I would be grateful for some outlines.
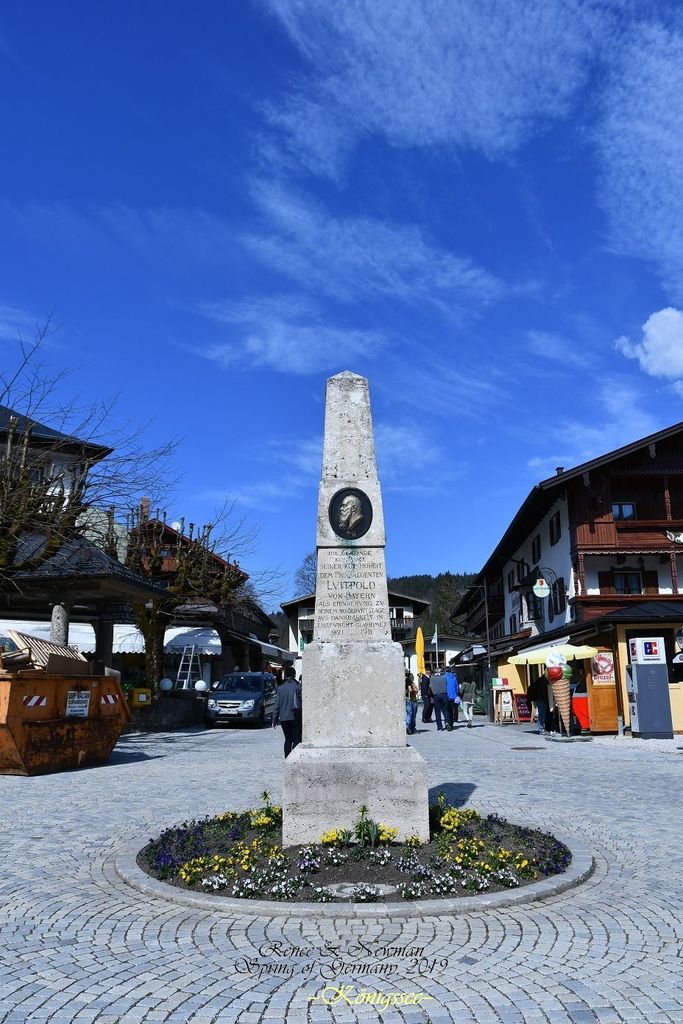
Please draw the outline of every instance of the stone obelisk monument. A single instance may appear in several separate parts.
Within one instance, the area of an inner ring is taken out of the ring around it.
[[[327,381],[323,459],[317,522],[317,578],[314,638],[303,653],[303,741],[285,761],[283,838],[285,846],[318,841],[322,833],[334,827],[354,827],[360,805],[366,805],[372,820],[399,828],[401,836],[412,834],[429,839],[427,771],[422,757],[406,744],[403,651],[391,638],[384,549],[385,537],[382,503],[378,478],[367,379],[346,371]]]

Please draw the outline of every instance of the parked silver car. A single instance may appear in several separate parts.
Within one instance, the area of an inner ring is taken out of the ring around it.
[[[254,725],[263,725],[266,719],[271,719],[274,707],[277,689],[275,675],[263,672],[234,672],[226,675],[213,685],[208,695],[205,719],[206,726],[211,727],[220,723],[248,722]]]

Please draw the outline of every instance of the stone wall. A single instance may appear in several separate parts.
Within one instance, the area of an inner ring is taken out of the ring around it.
[[[151,731],[168,731],[204,723],[205,706],[207,698],[206,694],[179,690],[161,694],[160,698],[154,701],[150,706],[131,709],[131,720],[124,732]]]

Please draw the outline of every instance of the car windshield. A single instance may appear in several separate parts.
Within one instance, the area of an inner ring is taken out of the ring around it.
[[[236,693],[237,692],[244,692],[258,694],[262,692],[262,684],[261,680],[246,676],[229,676],[222,679],[216,688],[219,691]]]

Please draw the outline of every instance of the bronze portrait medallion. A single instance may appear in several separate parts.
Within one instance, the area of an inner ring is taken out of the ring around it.
[[[336,493],[331,500],[329,508],[329,520],[335,534],[345,539],[357,539],[365,535],[369,529],[372,522],[372,507],[369,497],[362,491],[355,488],[344,488]]]

